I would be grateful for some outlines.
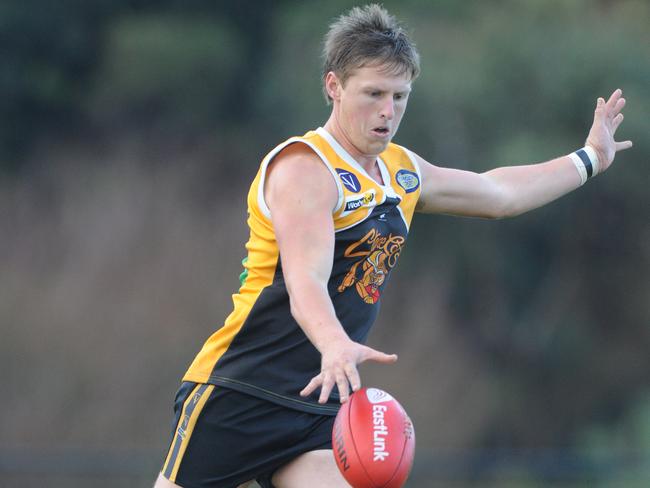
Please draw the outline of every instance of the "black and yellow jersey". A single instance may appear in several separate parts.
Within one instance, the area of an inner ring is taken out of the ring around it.
[[[379,310],[382,292],[403,248],[420,191],[420,173],[413,154],[392,142],[377,160],[384,184],[377,183],[322,127],[301,137],[293,137],[273,149],[264,159],[248,194],[248,221],[250,236],[246,246],[248,253],[239,293],[233,295],[234,309],[223,326],[208,339],[184,376],[184,381],[219,385],[250,394],[293,408],[315,413],[335,414],[339,407],[338,392],[334,391],[327,405],[318,404],[318,391],[308,398],[303,398],[298,394],[320,370],[321,356],[290,313],[289,297],[283,277],[281,261],[269,210],[264,200],[263,189],[268,167],[275,156],[289,144],[300,143],[308,145],[320,158],[330,171],[338,189],[338,203],[332,214],[335,227],[335,246],[332,272],[327,287],[337,316],[351,340],[364,343]]]

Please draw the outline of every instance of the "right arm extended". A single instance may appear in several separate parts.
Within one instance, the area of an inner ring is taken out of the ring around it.
[[[327,284],[331,274],[334,248],[334,225],[331,213],[338,199],[336,186],[329,171],[316,155],[305,145],[297,143],[286,147],[270,165],[265,184],[265,199],[271,211],[272,221],[279,248],[285,282],[289,293],[292,314],[309,339],[321,354],[321,372],[302,390],[301,395],[306,396],[321,387],[319,403],[326,402],[335,384],[337,384],[342,404],[348,399],[350,386],[354,392],[362,386],[356,365],[367,360],[371,360],[388,363],[396,361],[396,355],[388,355],[353,341],[349,338],[336,316],[327,288]]]

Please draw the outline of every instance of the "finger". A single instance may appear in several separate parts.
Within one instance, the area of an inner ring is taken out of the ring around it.
[[[620,151],[631,148],[633,144],[631,140],[626,140],[628,141],[619,142],[615,142],[615,148],[617,152]]]
[[[604,113],[605,101],[602,97],[597,98],[597,102],[595,110],[595,119],[598,119],[602,117]]]
[[[396,362],[398,358],[396,354],[388,354],[369,348],[369,353],[364,360],[369,360],[382,363],[392,363]]]
[[[332,389],[335,383],[333,378],[329,375],[326,375],[323,381],[321,389],[321,393],[318,401],[322,404],[327,402],[330,395]]]
[[[614,134],[624,119],[624,115],[620,112],[612,121],[612,134]]]
[[[622,94],[622,90],[620,89],[616,89],[611,95],[606,104],[608,109],[610,109],[614,107],[621,96]]]
[[[609,114],[610,117],[613,118],[618,115],[619,115],[626,103],[626,100],[623,98],[619,98],[614,107],[610,113]]]
[[[340,401],[341,403],[345,403],[349,397],[349,386],[346,374],[341,373],[336,375],[336,382],[339,393]]]
[[[307,386],[300,392],[300,395],[304,397],[309,395],[317,389],[322,383],[322,375],[320,374],[311,379]]]
[[[357,369],[355,365],[347,365],[345,369],[346,374],[352,391],[358,391],[361,387],[361,381],[360,376]]]

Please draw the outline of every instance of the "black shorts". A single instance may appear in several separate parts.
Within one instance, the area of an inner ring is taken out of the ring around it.
[[[162,469],[162,474],[171,481],[185,488],[235,488],[240,484],[254,479],[264,488],[272,487],[271,478],[275,471],[304,452],[320,449],[331,449],[331,434],[335,417],[328,415],[318,415],[288,408],[220,386],[183,382],[177,394],[174,408],[175,414],[173,435],[168,454]]]

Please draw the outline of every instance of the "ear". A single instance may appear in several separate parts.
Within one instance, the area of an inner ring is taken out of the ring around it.
[[[340,98],[341,85],[340,81],[337,76],[332,70],[326,74],[325,81],[325,87],[328,94],[332,100],[338,101]]]

